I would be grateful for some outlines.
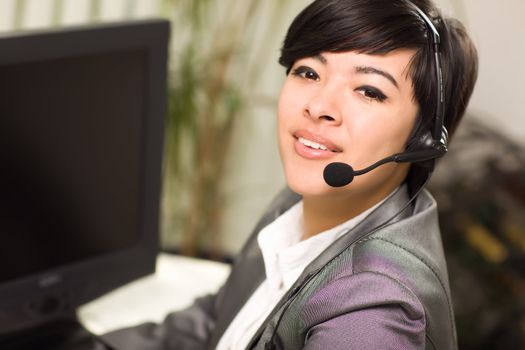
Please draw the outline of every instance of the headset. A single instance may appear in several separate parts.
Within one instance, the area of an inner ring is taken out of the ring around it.
[[[436,99],[436,110],[433,118],[434,122],[434,129],[425,133],[415,143],[411,150],[389,156],[380,160],[368,167],[360,170],[354,170],[352,166],[348,164],[340,162],[334,162],[329,164],[324,168],[323,177],[326,183],[333,187],[340,187],[345,186],[352,182],[355,176],[363,175],[384,164],[392,162],[401,163],[409,162],[414,163],[436,159],[442,157],[448,150],[448,131],[444,125],[445,101],[445,97],[440,48],[441,41],[439,33],[432,21],[419,7],[410,1],[404,0],[425,23],[428,31],[431,35],[435,70],[437,84]]]

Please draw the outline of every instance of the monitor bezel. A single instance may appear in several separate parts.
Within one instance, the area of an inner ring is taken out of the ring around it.
[[[140,162],[139,216],[138,220],[141,237],[136,245],[108,254],[54,268],[5,282],[0,284],[0,336],[25,329],[38,326],[56,319],[74,316],[77,307],[117,287],[154,272],[159,243],[159,228],[162,158],[166,105],[168,46],[170,28],[168,20],[158,19],[149,19],[110,23],[102,23],[71,27],[63,27],[44,30],[4,33],[0,34],[0,65],[33,62],[52,59],[136,49],[146,49],[148,57],[146,77],[145,118],[143,122]]]

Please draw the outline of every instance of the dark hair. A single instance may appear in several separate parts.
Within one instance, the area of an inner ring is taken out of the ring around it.
[[[414,10],[408,0],[315,0],[294,19],[287,33],[278,62],[285,67],[288,74],[295,61],[302,58],[314,56],[323,52],[333,52],[356,51],[369,54],[384,54],[397,49],[404,48],[415,49],[416,53],[411,63],[409,72],[413,83],[414,97],[419,107],[419,115],[412,134],[407,143],[408,149],[425,133],[432,128],[434,120],[438,82],[435,71],[431,34],[424,21]],[[444,80],[445,101],[444,105],[445,117],[444,124],[449,132],[449,139],[454,133],[464,113],[473,90],[477,75],[478,63],[477,52],[464,27],[458,20],[443,17],[430,0],[412,0],[413,4],[419,7],[433,22],[441,36],[441,57]]]

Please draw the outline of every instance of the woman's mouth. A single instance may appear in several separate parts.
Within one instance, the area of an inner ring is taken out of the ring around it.
[[[341,152],[341,150],[331,142],[321,137],[305,131],[300,131],[294,134],[295,141],[294,146],[296,153],[301,156],[310,159],[323,159],[335,156],[336,154]]]

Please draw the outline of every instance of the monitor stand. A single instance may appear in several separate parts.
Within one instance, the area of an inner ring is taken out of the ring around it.
[[[0,349],[5,350],[98,350],[107,350],[101,344],[95,341],[95,337],[84,328],[78,321],[75,316],[70,318],[59,320],[28,330],[11,335],[0,337]]]

